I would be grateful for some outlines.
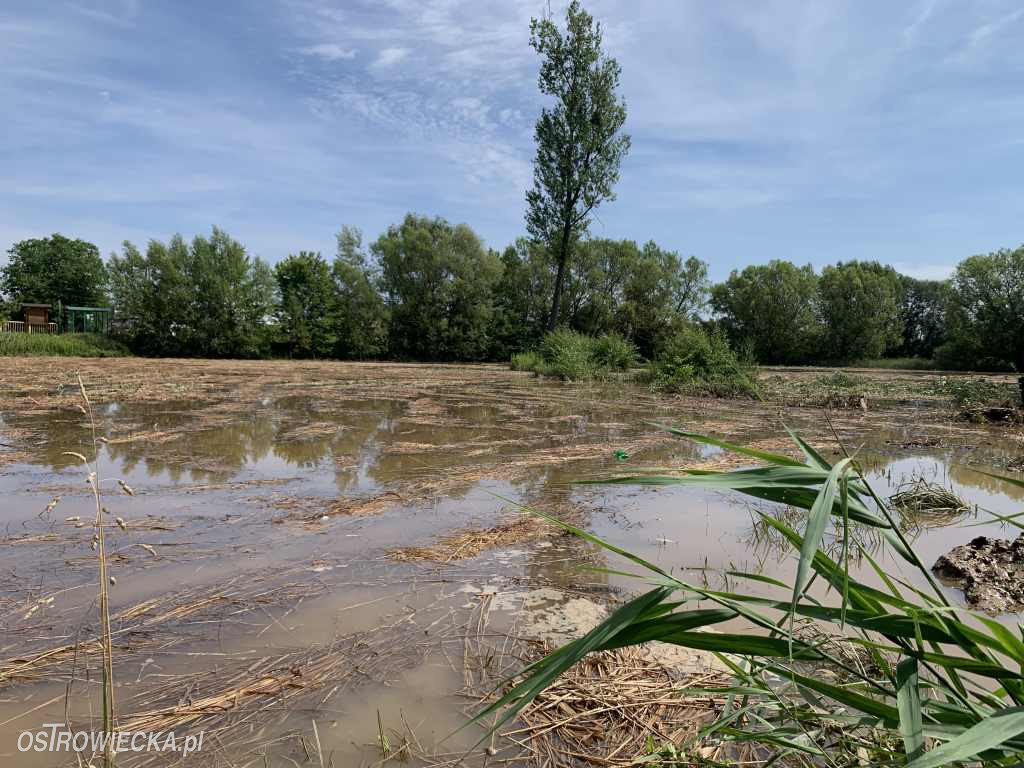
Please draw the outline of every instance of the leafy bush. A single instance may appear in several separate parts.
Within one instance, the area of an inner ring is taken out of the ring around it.
[[[1011,362],[994,356],[986,351],[981,341],[974,337],[962,337],[958,336],[936,348],[934,356],[937,368],[941,370],[971,370],[981,372],[1013,372],[1016,368]]]
[[[597,373],[597,366],[594,357],[594,338],[566,329],[558,329],[548,333],[541,342],[540,350],[551,374],[570,381],[591,378]]]
[[[634,345],[619,334],[612,333],[603,335],[592,341],[592,357],[597,367],[612,370],[627,370],[633,365],[637,358],[637,351]]]
[[[0,356],[65,356],[88,357],[117,357],[126,356],[130,353],[125,346],[106,336],[86,333],[53,334],[0,333]]]
[[[529,351],[513,354],[510,361],[510,369],[517,371],[531,371],[540,374],[546,374],[548,371],[548,366],[543,357],[539,352],[531,350]]]
[[[843,371],[837,371],[831,374],[825,374],[817,377],[817,383],[821,386],[830,389],[837,389],[846,390],[859,388],[863,388],[866,383],[864,378],[849,374]]]
[[[618,334],[607,334],[595,338],[564,328],[547,333],[537,350],[514,354],[509,365],[514,370],[529,370],[541,375],[549,375],[572,381],[601,378],[611,372],[628,370],[637,358],[637,351],[633,344]]]
[[[758,392],[755,367],[741,358],[733,351],[724,335],[717,333],[710,333],[697,326],[689,326],[668,340],[656,355],[648,375],[652,388],[662,391],[698,395],[709,395],[722,397],[757,396]]]

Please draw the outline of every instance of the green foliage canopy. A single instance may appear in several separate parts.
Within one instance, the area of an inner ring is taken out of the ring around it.
[[[903,334],[902,344],[895,350],[895,354],[908,357],[931,358],[937,347],[945,341],[947,307],[951,299],[950,287],[948,281],[922,280],[900,274],[901,296],[899,321]]]
[[[337,341],[337,309],[331,269],[319,253],[302,251],[297,255],[290,255],[275,266],[274,272],[277,288],[277,315],[279,335],[289,353],[299,357],[330,357],[334,354]]]
[[[388,312],[379,288],[380,278],[377,270],[370,262],[363,249],[361,230],[346,226],[337,234],[337,252],[332,268],[332,274],[337,305],[335,354],[341,358],[365,359],[382,356],[387,352]]]
[[[274,308],[274,272],[260,259],[249,257],[242,245],[215,227],[210,238],[198,236],[188,245],[180,235],[175,235],[167,245],[151,240],[144,257],[132,243],[125,242],[122,254],[111,256],[110,268],[114,298],[127,337],[134,349],[145,354],[213,357],[254,357],[266,354],[269,349],[269,320]]]
[[[971,256],[959,264],[952,280],[952,294],[949,306],[948,328],[949,340],[937,353],[941,366],[955,368],[998,368],[1012,366],[1024,373],[1024,245],[1013,250],[1005,249],[988,254]]]
[[[466,224],[453,226],[441,218],[431,219],[408,214],[401,225],[390,227],[373,245],[371,250],[380,263],[382,274],[382,286],[389,309],[389,349],[394,357],[424,360],[481,360],[490,346],[487,334],[491,319],[490,297],[494,286],[501,276],[502,262],[495,253],[484,248],[478,236]]]
[[[48,303],[56,307],[58,302],[66,306],[107,306],[107,270],[96,246],[83,240],[66,238],[58,233],[49,237],[23,240],[14,244],[8,251],[9,262],[0,269],[0,289],[12,304],[29,303]]]
[[[900,309],[902,288],[899,274],[891,267],[874,262],[852,261],[823,268],[819,288],[822,315],[826,328],[823,357],[838,360],[847,361],[880,357],[888,351],[897,348],[902,340],[902,328],[900,322]]]
[[[733,270],[726,282],[714,286],[711,292],[711,306],[719,317],[719,321],[734,346],[748,346],[758,362],[774,364],[791,364],[805,362],[816,350],[822,330],[817,313],[818,279],[810,265],[798,267],[787,261],[774,260],[767,264],[749,266],[740,271]]]

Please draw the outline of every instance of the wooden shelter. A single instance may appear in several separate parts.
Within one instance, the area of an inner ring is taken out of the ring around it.
[[[50,304],[32,303],[22,303],[21,308],[25,324],[30,327],[49,326],[49,316],[52,306]]]
[[[19,321],[3,321],[1,330],[7,332],[44,333],[58,333],[57,322],[50,322],[50,312],[52,308],[51,304],[35,303],[21,303],[20,309],[23,319]]]

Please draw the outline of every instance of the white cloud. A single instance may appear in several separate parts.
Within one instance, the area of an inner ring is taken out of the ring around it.
[[[322,43],[314,45],[308,46],[299,49],[301,53],[311,56],[321,58],[328,61],[349,60],[353,59],[357,53],[356,49],[352,48],[345,48],[335,43]]]
[[[409,49],[400,47],[388,47],[380,50],[372,66],[379,69],[392,67],[405,59],[409,53]]]

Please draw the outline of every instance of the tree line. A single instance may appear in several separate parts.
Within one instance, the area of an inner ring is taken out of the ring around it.
[[[59,235],[15,243],[0,277],[9,317],[22,302],[114,307],[117,333],[135,353],[154,356],[277,357],[443,361],[506,361],[515,353],[535,348],[549,327],[560,258],[535,239],[521,238],[501,252],[488,248],[469,226],[411,214],[366,246],[358,228],[342,227],[331,261],[318,252],[298,251],[271,267],[219,228],[209,235],[149,242],[144,251],[128,241],[104,263],[95,245]],[[950,280],[919,280],[874,261],[850,261],[815,269],[779,260],[734,271],[720,284],[709,281],[707,264],[655,244],[595,238],[577,241],[564,268],[564,284],[555,324],[591,336],[617,333],[632,342],[643,357],[652,358],[682,330],[698,325],[725,336],[734,348],[759,363],[789,365],[850,362],[888,357],[933,359],[940,368],[1024,370],[1024,247],[969,257],[959,264]]]

